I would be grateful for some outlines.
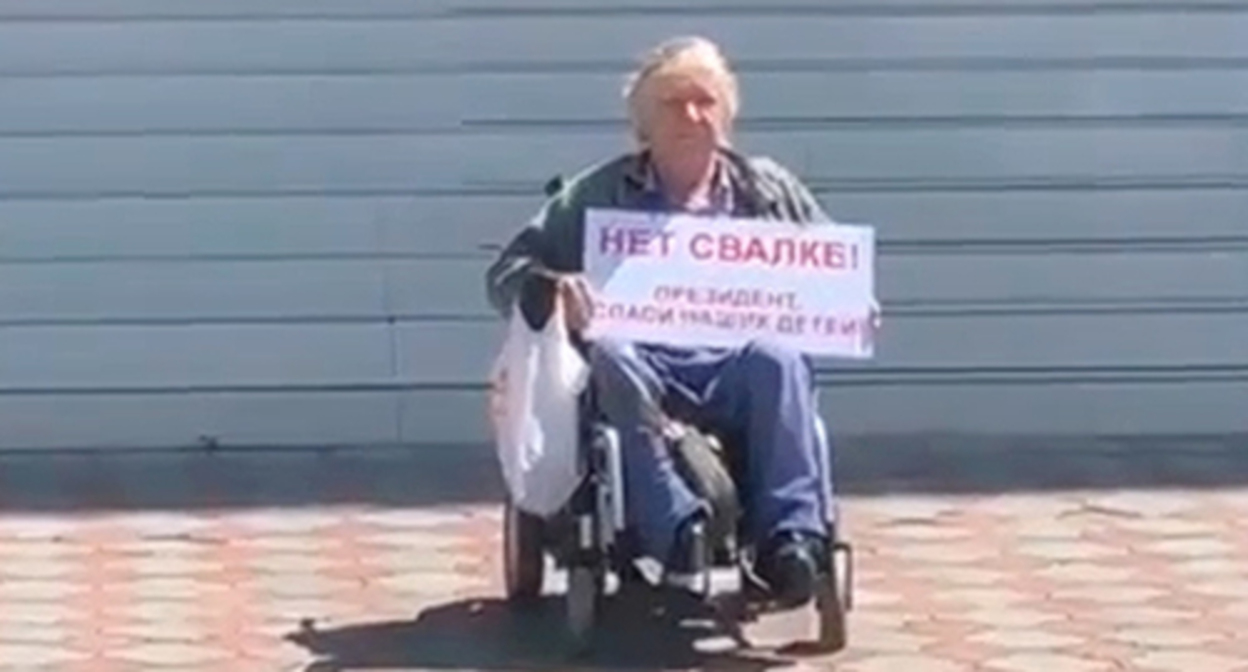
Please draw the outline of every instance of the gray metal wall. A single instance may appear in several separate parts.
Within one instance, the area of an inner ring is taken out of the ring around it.
[[[746,101],[740,144],[784,161],[809,181],[835,218],[879,226],[879,282],[889,319],[877,362],[834,366],[825,375],[828,418],[840,432],[1147,433],[1248,430],[1248,10],[1231,3],[1169,1],[892,1],[392,0],[0,0],[0,448],[194,445],[201,436],[239,445],[473,441],[484,438],[482,383],[500,333],[483,300],[481,272],[491,253],[537,206],[541,183],[626,148],[617,95],[621,74],[641,48],[672,33],[699,32],[722,41],[741,69]]]

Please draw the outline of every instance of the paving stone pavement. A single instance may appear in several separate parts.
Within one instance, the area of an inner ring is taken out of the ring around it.
[[[557,654],[557,610],[537,611],[520,620],[500,605],[499,507],[487,502],[388,504],[314,495],[306,505],[205,505],[152,512],[135,507],[21,509],[8,491],[0,515],[0,670],[47,672],[425,670],[574,669]],[[584,667],[643,669],[822,669],[855,672],[1067,671],[1248,672],[1248,485],[1203,489],[1080,489],[1011,493],[851,495],[843,503],[846,529],[857,551],[856,598],[849,651],[827,658],[788,657],[770,647],[808,626],[801,613],[770,620],[748,631],[759,646],[751,651],[723,650],[721,637],[695,642],[696,635],[619,612],[607,624],[613,638],[602,656]],[[80,494],[95,503],[126,499],[102,486]],[[332,473],[304,482],[309,493],[333,486]]]

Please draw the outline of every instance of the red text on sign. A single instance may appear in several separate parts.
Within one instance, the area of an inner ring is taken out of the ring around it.
[[[599,249],[604,255],[617,256],[668,256],[671,251],[671,245],[674,234],[670,232],[638,227],[615,227],[609,226],[600,229]]]
[[[659,326],[680,325],[697,325],[726,330],[765,330],[770,328],[772,316],[760,311],[743,311],[677,308],[646,305],[611,303],[601,303],[596,306],[595,318],[607,321],[641,323]]]
[[[649,324],[664,325],[672,324],[676,321],[677,311],[673,308],[661,308],[651,305],[643,305],[611,303],[598,303],[595,308],[595,319],[604,319],[614,321],[641,322]]]
[[[698,287],[657,286],[652,297],[659,303],[673,303],[697,306],[726,306],[738,308],[757,308],[771,310],[793,311],[798,309],[797,296],[795,292],[773,292],[755,288],[749,289]]]
[[[856,337],[866,332],[866,324],[862,318],[846,316],[798,314],[782,314],[753,309],[737,310],[726,308],[680,308],[650,304],[610,303],[602,302],[596,306],[595,319],[610,322],[625,322],[661,326],[694,326],[729,331],[769,332],[789,336],[810,336],[818,338],[837,338]]]
[[[714,235],[706,232],[696,234],[690,238],[690,254],[695,260],[805,268],[836,270],[857,269],[859,264],[859,251],[857,245],[825,240],[798,240],[782,238],[766,238],[725,233]]]

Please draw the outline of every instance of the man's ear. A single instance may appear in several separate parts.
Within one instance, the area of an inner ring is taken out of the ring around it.
[[[544,185],[544,192],[547,197],[553,197],[563,190],[564,182],[562,175],[555,175]]]

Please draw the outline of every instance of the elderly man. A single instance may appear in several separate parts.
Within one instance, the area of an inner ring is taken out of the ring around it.
[[[656,344],[599,340],[587,345],[594,383],[607,419],[621,430],[629,522],[638,532],[645,554],[665,563],[665,577],[672,585],[701,570],[706,560],[691,553],[707,510],[680,477],[660,438],[645,429],[646,404],[654,399],[670,417],[729,433],[746,452],[744,493],[748,541],[759,551],[756,572],[780,604],[795,607],[811,600],[828,536],[822,504],[812,373],[802,354],[769,343],[753,343],[743,348],[681,348]],[[586,170],[568,182],[510,242],[486,273],[490,302],[506,316],[518,302],[535,327],[543,322],[557,296],[574,336],[592,321],[592,289],[582,277],[583,216],[588,207],[716,213],[803,225],[829,222],[816,200],[791,173],[770,159],[744,156],[730,147],[729,134],[738,109],[737,82],[717,46],[702,38],[682,38],[662,44],[650,53],[625,87],[627,107],[639,148]]]

